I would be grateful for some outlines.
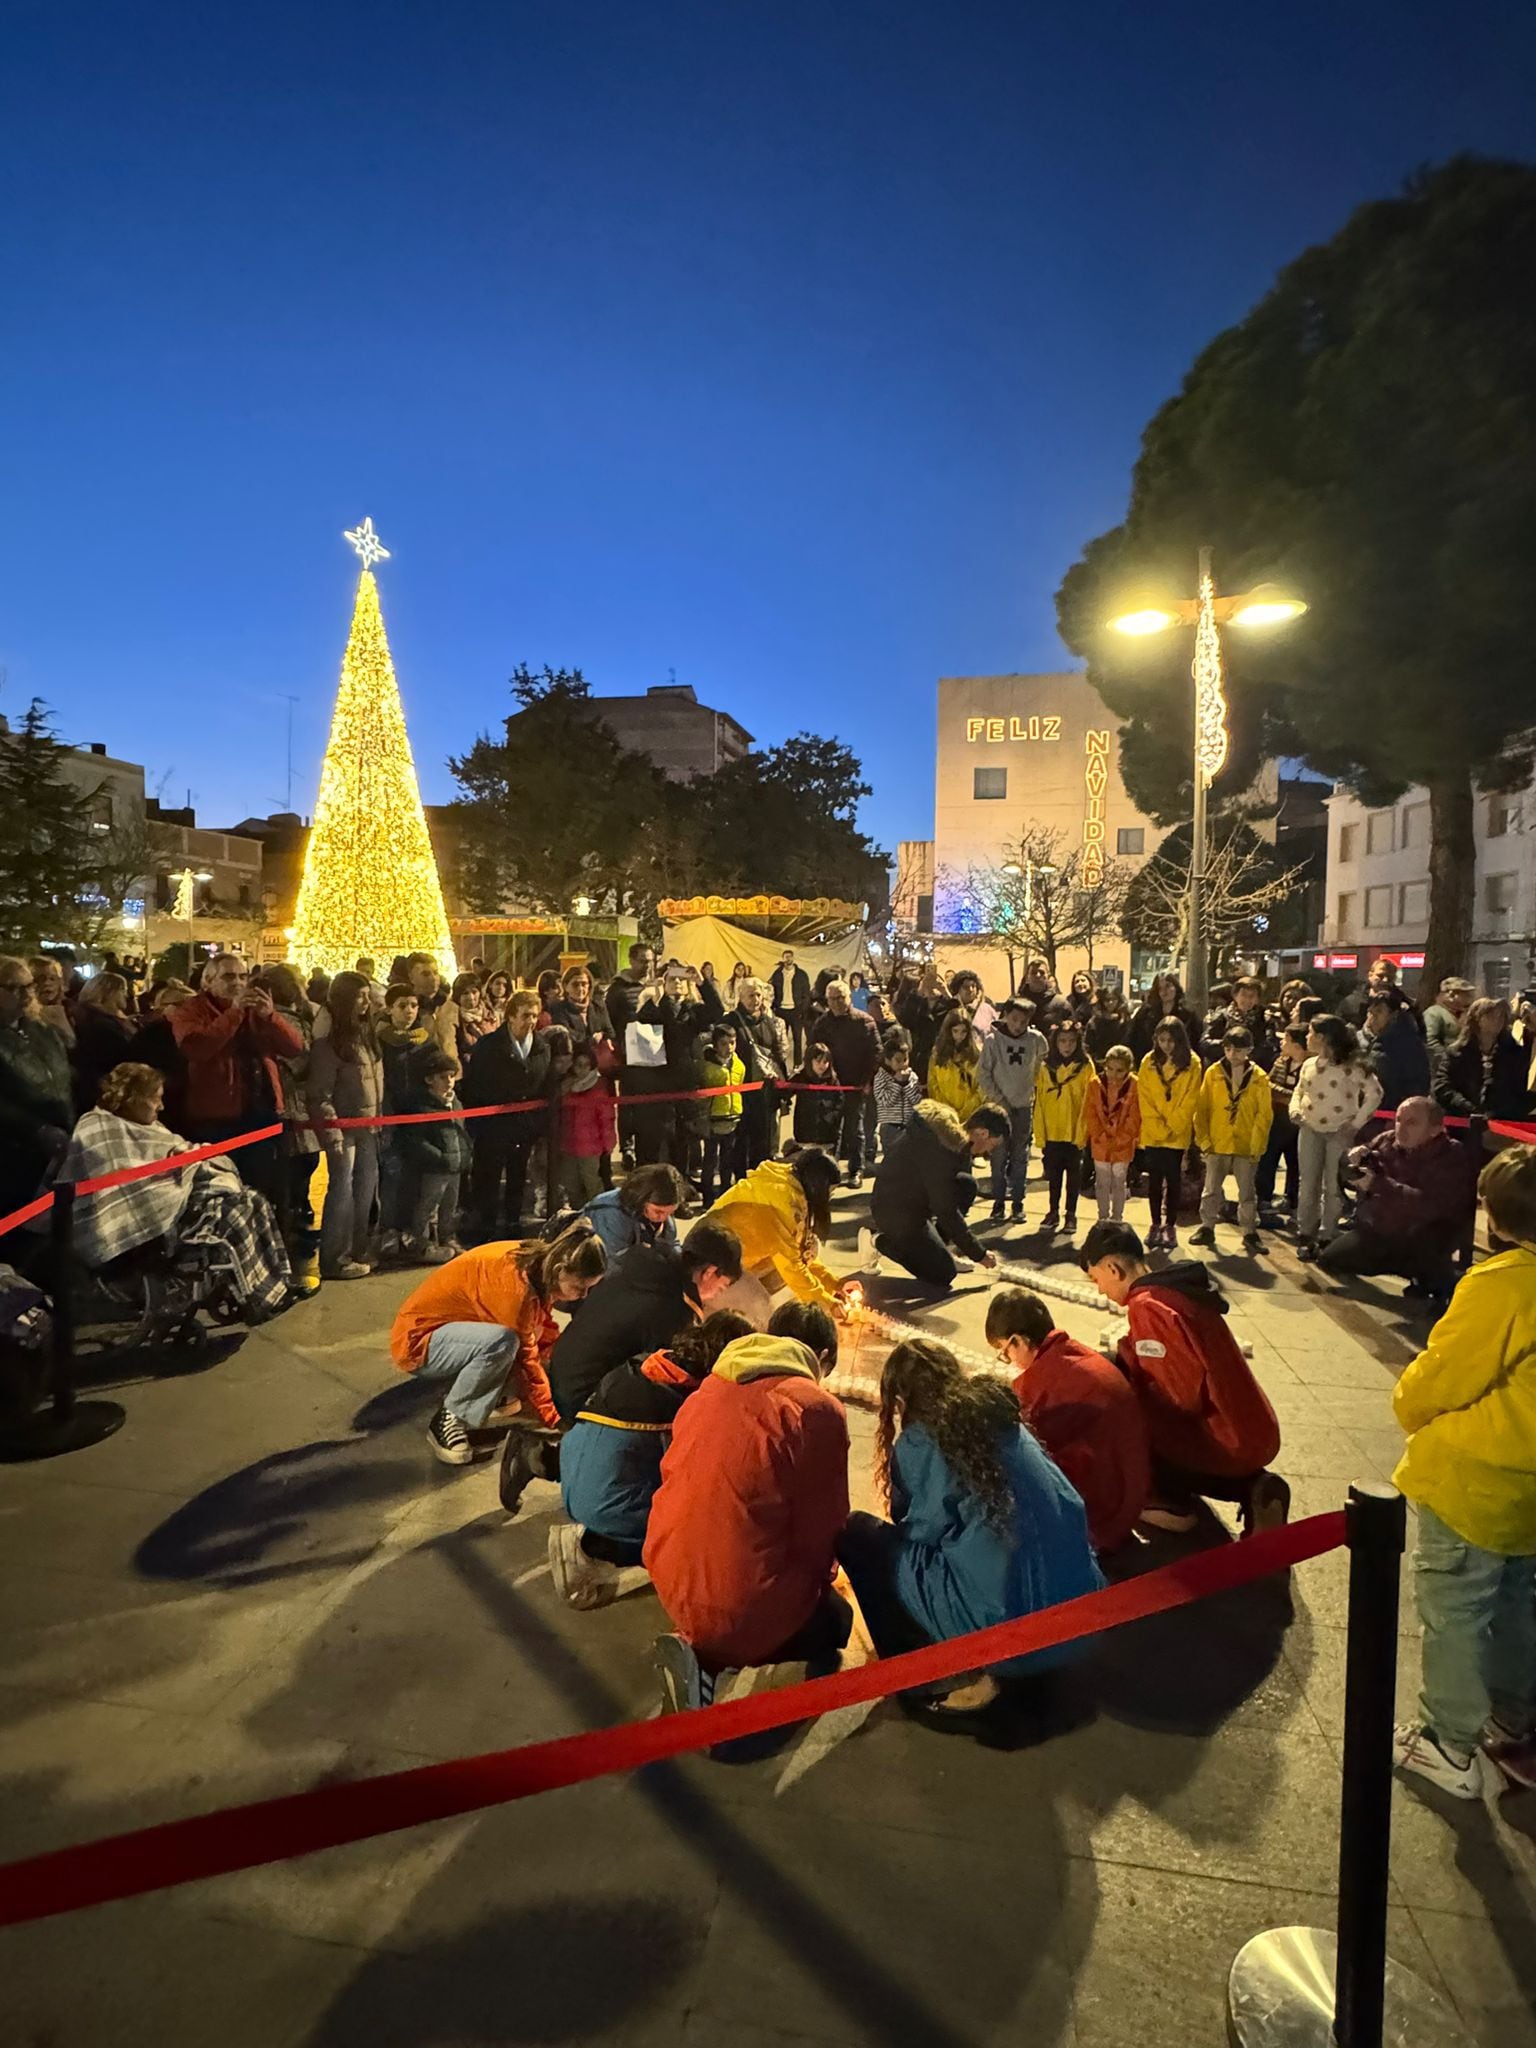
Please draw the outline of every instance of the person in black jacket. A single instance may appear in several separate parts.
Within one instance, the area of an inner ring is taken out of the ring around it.
[[[842,1127],[844,1098],[837,1092],[822,1093],[821,1090],[837,1090],[838,1083],[830,1049],[825,1043],[818,1043],[808,1048],[804,1062],[793,1078],[804,1090],[794,1095],[793,1136],[798,1143],[824,1148],[835,1156]]]
[[[811,1004],[811,981],[805,970],[796,964],[792,950],[786,949],[770,979],[772,1013],[783,1022],[791,1040],[793,1061],[798,1065],[803,1057],[804,1037]]]
[[[1395,992],[1374,995],[1366,1007],[1359,1048],[1382,1084],[1382,1109],[1393,1110],[1409,1098],[1429,1095],[1432,1080],[1430,1052],[1407,998]]]
[[[457,1239],[457,1222],[463,1175],[471,1168],[471,1143],[461,1122],[447,1120],[400,1126],[393,1132],[407,1177],[402,1210],[410,1219],[405,1249],[432,1264],[445,1263],[464,1249]],[[456,1063],[438,1048],[421,1057],[417,1079],[406,1096],[405,1114],[438,1113],[461,1108],[455,1089]]]
[[[695,1224],[681,1244],[635,1245],[616,1261],[598,1287],[582,1301],[549,1355],[548,1374],[552,1395],[563,1424],[568,1427],[606,1374],[625,1360],[660,1349],[695,1321],[699,1312],[741,1277],[741,1244],[734,1231],[705,1219]]]
[[[535,991],[519,990],[508,1001],[503,1024],[480,1039],[472,1050],[463,1085],[463,1099],[468,1108],[515,1102],[547,1102],[551,1092],[551,1055],[547,1036],[535,1030],[540,1001]],[[482,1241],[519,1236],[529,1154],[545,1128],[545,1118],[533,1110],[475,1120],[471,1174],[471,1200]]]
[[[1434,1089],[1435,1099],[1453,1115],[1525,1120],[1531,1107],[1527,1050],[1515,1041],[1510,1030],[1510,1005],[1502,999],[1483,998],[1473,1002],[1463,1021],[1460,1035],[1445,1058]]]
[[[926,1099],[918,1104],[907,1127],[876,1169],[871,1204],[872,1230],[860,1229],[859,1250],[863,1270],[877,1272],[883,1256],[937,1290],[947,1290],[959,1270],[952,1246],[968,1261],[991,1269],[998,1261],[971,1234],[964,1215],[977,1190],[970,1170],[973,1159],[987,1157],[1010,1139],[1007,1114],[989,1105],[977,1110],[965,1126],[949,1106]]]
[[[561,992],[550,1001],[548,1012],[552,1024],[564,1028],[570,1033],[574,1045],[580,1045],[599,1038],[612,1040],[612,1026],[602,998],[596,993],[591,973],[585,964],[578,962],[568,967],[561,978]]]
[[[835,977],[828,982],[825,992],[827,1007],[810,1028],[810,1046],[824,1045],[830,1050],[836,1081],[846,1091],[841,1099],[839,1149],[846,1168],[846,1184],[853,1187],[862,1185],[864,1096],[871,1087],[880,1058],[880,1040],[874,1024],[868,1015],[853,1007],[847,983]]]
[[[654,992],[655,954],[651,945],[637,941],[630,949],[627,966],[609,982],[603,1000],[618,1058],[625,1069],[620,1082],[621,1101],[642,1085],[635,1077],[648,1070],[627,1068],[627,1026],[637,1021],[640,1008]],[[650,1132],[647,1118],[654,1120],[656,1112],[620,1107],[620,1137],[625,1169],[633,1168],[637,1157],[636,1128]],[[660,1155],[654,1151],[646,1153],[650,1160]]]
[[[736,1141],[735,1178],[743,1178],[753,1167],[774,1156],[778,1149],[779,1095],[777,1084],[787,1079],[790,1071],[790,1039],[785,1025],[769,1010],[767,984],[750,977],[738,983],[737,1006],[723,1021],[735,1032],[736,1052],[743,1063],[745,1084],[759,1084],[743,1094],[743,1110]]]
[[[677,1094],[701,1088],[700,1034],[724,1017],[718,990],[710,982],[701,985],[695,970],[672,960],[665,968],[660,995],[650,995],[640,1007],[636,1021],[661,1027],[665,1065],[644,1070],[646,1092]],[[677,1168],[696,1187],[701,1179],[704,1136],[707,1130],[708,1104],[679,1101],[656,1106],[655,1122],[636,1132],[637,1158],[641,1164],[663,1159]]]
[[[1203,1024],[1185,1000],[1181,985],[1173,974],[1160,974],[1155,976],[1147,996],[1132,1018],[1128,1043],[1139,1064],[1151,1050],[1156,1029],[1165,1018],[1175,1017],[1183,1023],[1192,1052],[1199,1058],[1203,1040]]]

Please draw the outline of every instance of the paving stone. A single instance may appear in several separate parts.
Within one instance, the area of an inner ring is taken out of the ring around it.
[[[1528,1927],[1414,1906],[1411,1916],[1460,2016],[1481,2048],[1536,2048],[1536,1948]]]

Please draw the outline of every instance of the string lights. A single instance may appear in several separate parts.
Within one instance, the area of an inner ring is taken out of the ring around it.
[[[1192,673],[1195,686],[1195,753],[1197,770],[1208,788],[1225,763],[1228,755],[1227,707],[1224,694],[1222,662],[1213,577],[1207,566],[1200,575]]]
[[[363,562],[291,933],[292,958],[307,972],[351,969],[360,955],[370,956],[384,969],[396,954],[423,951],[432,954],[446,975],[456,966],[438,871],[427,828],[399,691],[371,563],[389,557],[367,520],[346,535]]]

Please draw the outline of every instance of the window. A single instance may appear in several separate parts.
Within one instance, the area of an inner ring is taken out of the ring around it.
[[[1393,891],[1389,884],[1367,888],[1364,895],[1364,923],[1367,928],[1381,928],[1391,924]]]
[[[1357,823],[1347,823],[1340,828],[1338,856],[1341,863],[1352,863],[1358,859],[1359,827]]]
[[[250,884],[242,882],[238,886],[238,901],[241,907],[250,907],[251,897]]]
[[[91,830],[98,834],[106,834],[111,831],[115,822],[113,800],[109,794],[97,794],[90,807],[89,820]]]
[[[1338,937],[1343,938],[1350,935],[1354,921],[1356,897],[1353,891],[1340,894],[1337,900],[1336,929]]]
[[[1371,854],[1390,853],[1393,849],[1394,812],[1388,810],[1371,813],[1367,821],[1366,851]]]
[[[1404,806],[1401,815],[1401,832],[1400,845],[1404,848],[1428,846],[1429,840],[1430,804],[1424,800]]]
[[[1482,965],[1483,988],[1485,996],[1496,998],[1509,996],[1511,984],[1510,962],[1507,958],[1485,959]]]
[[[985,800],[1004,799],[1007,795],[1007,769],[1003,767],[976,767],[973,772],[973,800]]]
[[[1507,914],[1514,910],[1516,903],[1518,876],[1514,872],[1486,876],[1484,884],[1484,906],[1486,911],[1493,914]]]
[[[1400,893],[1398,922],[1403,925],[1414,926],[1427,923],[1428,913],[1428,881],[1416,881],[1403,884]]]
[[[1495,794],[1488,798],[1487,837],[1492,838],[1506,836],[1511,829],[1513,807],[1507,795]]]
[[[1117,832],[1116,853],[1124,857],[1144,854],[1145,828],[1119,828]]]

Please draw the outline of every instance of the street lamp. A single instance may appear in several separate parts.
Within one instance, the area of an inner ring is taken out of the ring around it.
[[[1033,890],[1035,877],[1047,878],[1057,872],[1055,864],[1050,862],[1036,862],[1026,854],[1024,861],[1010,860],[1002,864],[1001,873],[1013,877],[1023,876],[1025,885],[1023,903],[1024,916],[1029,919],[1033,914]],[[1013,956],[1010,951],[1009,958],[1011,993],[1017,993],[1013,986]]]
[[[197,884],[210,882],[213,878],[211,871],[193,869],[189,866],[182,870],[178,878],[178,892],[173,914],[185,918],[187,927],[188,969],[189,977],[193,963],[195,944],[195,890]]]
[[[1198,550],[1198,589],[1195,598],[1125,611],[1106,622],[1114,630],[1131,637],[1148,637],[1177,626],[1193,626],[1195,639],[1191,670],[1194,692],[1192,835],[1188,897],[1187,995],[1198,1012],[1207,1000],[1208,964],[1204,917],[1204,891],[1207,851],[1207,790],[1227,760],[1228,744],[1220,632],[1223,625],[1260,629],[1289,623],[1307,610],[1305,603],[1268,583],[1240,595],[1216,595],[1209,547]]]

